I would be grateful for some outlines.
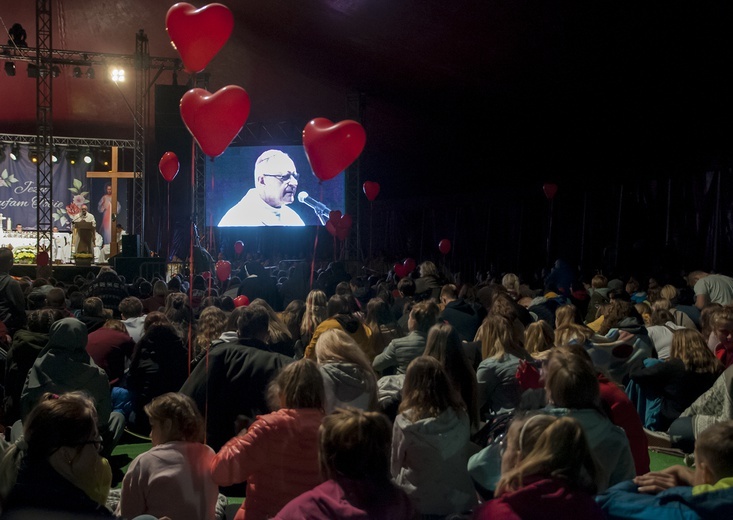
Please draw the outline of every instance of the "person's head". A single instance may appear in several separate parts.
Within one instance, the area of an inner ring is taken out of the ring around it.
[[[493,358],[501,359],[506,353],[516,353],[522,351],[522,346],[518,344],[515,338],[513,325],[508,318],[497,314],[488,314],[479,327],[475,336],[474,341],[478,341],[481,343],[482,359]]]
[[[547,401],[559,407],[573,409],[598,409],[600,404],[600,389],[596,372],[589,358],[580,355],[576,349],[584,348],[576,344],[576,346],[555,347],[551,350],[544,368],[544,374],[545,390]]]
[[[141,300],[137,297],[133,296],[130,296],[125,298],[120,302],[118,306],[121,317],[124,319],[139,317],[143,314],[143,305]]]
[[[608,287],[608,278],[601,274],[597,274],[592,277],[591,282],[591,287],[595,289],[604,288]]]
[[[342,314],[351,314],[352,310],[351,304],[345,295],[335,294],[328,299],[327,308],[327,313],[328,317],[331,317]]]
[[[105,186],[105,190],[106,194],[111,195],[112,193],[112,187],[111,183],[106,183]],[[117,226],[121,227],[120,225]]]
[[[437,321],[440,310],[439,306],[432,300],[426,300],[415,304],[410,311],[408,322],[408,327],[410,331],[418,331],[427,334],[429,330]]]
[[[685,366],[686,370],[690,370],[700,373],[718,373],[723,370],[723,366],[720,360],[718,360],[708,346],[706,341],[702,334],[695,329],[682,328],[672,331],[672,340],[670,348],[670,358],[680,359]]]
[[[514,273],[506,273],[502,278],[501,283],[504,288],[512,295],[519,295],[520,281],[519,277]]]
[[[710,275],[707,272],[699,270],[689,272],[686,278],[689,286],[692,287],[701,279]]]
[[[12,250],[6,247],[0,247],[0,272],[8,272],[14,264],[14,258]]]
[[[719,342],[728,350],[733,349],[733,306],[723,306],[718,311],[714,312],[711,318],[712,331],[716,336]]]
[[[395,321],[390,307],[384,299],[377,297],[375,297],[370,299],[367,305],[367,311],[365,320],[368,325],[375,327],[390,323]]]
[[[268,399],[271,409],[275,410],[280,408],[289,409],[299,409],[306,408],[323,409],[325,398],[323,378],[316,362],[307,358],[303,358],[285,366],[271,382],[268,387]]]
[[[674,285],[668,284],[662,287],[660,291],[660,298],[668,300],[673,304],[677,301],[679,293],[678,289]]]
[[[27,326],[29,331],[48,334],[53,323],[65,317],[65,314],[59,309],[47,308],[33,311],[28,314]]]
[[[46,306],[53,308],[62,309],[66,308],[66,299],[64,290],[55,286],[46,293]]]
[[[269,325],[270,315],[267,309],[263,306],[259,305],[255,306],[250,305],[246,307],[242,307],[242,311],[237,321],[238,339],[256,339],[260,341],[267,342],[269,338]]]
[[[88,211],[88,207],[86,204],[82,204],[80,210],[81,208],[81,213],[82,215],[86,215]]]
[[[588,327],[584,325],[576,323],[571,323],[562,326],[555,329],[554,334],[554,344],[557,346],[564,346],[570,344],[574,344],[585,345],[591,338],[594,334],[594,331]]]
[[[143,408],[149,418],[151,427],[151,440],[153,446],[174,441],[197,442],[203,442],[204,436],[204,420],[193,399],[184,394],[176,392],[168,392],[154,398]]]
[[[53,226],[52,229],[52,233],[58,233],[59,231],[57,226]]]
[[[539,320],[528,325],[525,330],[524,345],[525,349],[531,356],[535,357],[542,356],[554,346],[554,331],[547,321],[543,320]]]
[[[170,325],[170,321],[164,313],[160,311],[154,311],[147,314],[143,323],[143,331],[148,332],[152,328],[156,326]]]
[[[128,332],[125,324],[121,321],[117,319],[109,319],[104,323],[103,328],[116,330],[127,334]]]
[[[399,406],[399,412],[403,413],[413,422],[425,418],[436,417],[449,408],[456,410],[466,410],[466,405],[454,386],[440,361],[431,356],[422,355],[412,360],[407,367],[402,392],[402,400]]]
[[[565,304],[558,307],[555,312],[555,329],[566,324],[574,323],[578,323],[579,320],[577,319],[578,313],[577,307],[572,304]]]
[[[83,312],[84,316],[93,317],[98,317],[102,318],[106,316],[103,303],[100,297],[89,297],[84,300],[83,308]]]
[[[696,468],[693,485],[714,484],[724,478],[733,477],[733,421],[729,420],[711,425],[701,432],[696,439],[694,459]]]
[[[455,284],[444,284],[441,289],[440,294],[440,303],[445,304],[458,299],[458,292],[457,288]]]
[[[661,307],[656,307],[651,310],[650,318],[649,321],[650,325],[659,325],[663,326],[668,322],[674,322],[674,317],[670,311]]]
[[[497,497],[507,492],[516,491],[524,486],[523,478],[531,476],[560,477],[572,487],[583,489],[593,496],[597,491],[597,476],[599,472],[582,426],[578,420],[569,416],[558,418],[543,415],[532,415],[511,426],[506,441],[506,450],[502,458],[502,476],[494,493]]]
[[[277,208],[294,202],[299,176],[293,161],[286,153],[275,149],[265,151],[256,160],[254,172],[254,181],[261,198],[270,206]]]
[[[415,280],[411,277],[407,276],[408,277],[401,278],[397,284],[397,289],[400,294],[404,297],[414,297],[416,290]]]
[[[380,412],[367,412],[351,407],[337,409],[323,419],[319,433],[319,458],[322,476],[326,479],[338,479],[343,477],[362,482],[385,483],[390,481],[390,462],[392,426],[387,416]]]

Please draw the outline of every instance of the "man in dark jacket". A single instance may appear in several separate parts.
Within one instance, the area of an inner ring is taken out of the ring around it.
[[[481,319],[477,307],[468,302],[464,299],[458,297],[458,292],[457,287],[453,284],[445,284],[442,288],[440,294],[440,302],[444,307],[438,318],[439,321],[445,321],[454,327],[458,333],[461,341],[473,341],[477,331],[481,323]]]
[[[11,337],[15,332],[26,324],[26,301],[19,283],[9,274],[14,262],[12,250],[2,247],[0,250],[0,319],[6,326]]]

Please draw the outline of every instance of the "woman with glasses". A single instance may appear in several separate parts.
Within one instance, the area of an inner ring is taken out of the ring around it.
[[[239,202],[229,209],[219,222],[218,227],[247,226],[305,226],[304,221],[289,205],[294,202],[298,186],[299,175],[292,159],[283,151],[271,149],[261,154],[256,161],[254,172],[254,188],[249,189],[245,195]]]
[[[61,395],[44,393],[38,404],[30,411],[23,424],[23,436],[6,449],[0,461],[0,500],[4,517],[16,514],[19,518],[31,512],[38,517],[51,517],[51,512],[63,512],[73,516],[117,518],[105,505],[112,481],[112,473],[108,461],[99,455],[102,444],[97,427],[97,414],[92,400],[83,392],[69,392]],[[138,520],[154,518],[146,515]],[[39,509],[50,514],[40,514]]]

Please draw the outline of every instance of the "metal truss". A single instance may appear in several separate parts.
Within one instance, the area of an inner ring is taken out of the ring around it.
[[[53,140],[53,145],[65,147],[73,146],[88,147],[107,147],[116,146],[121,149],[127,148],[134,149],[134,141],[121,139],[106,139],[78,137],[51,136]],[[38,136],[25,134],[0,134],[0,143],[7,144],[26,144],[34,146],[38,143]]]
[[[36,23],[37,27],[35,63],[38,73],[36,77],[36,134],[35,145],[38,156],[38,160],[36,164],[36,183],[37,193],[36,216],[37,221],[36,232],[37,247],[39,250],[42,244],[50,244],[53,224],[52,173],[51,151],[53,146],[52,111],[53,74],[48,69],[41,66],[50,62],[52,57],[52,29],[51,2],[47,0],[37,0],[36,7]],[[52,248],[48,255],[53,255]]]
[[[206,210],[205,205],[206,175],[206,156],[198,146],[194,146],[194,178],[192,198],[192,222],[195,224],[197,232],[203,232],[206,228]],[[208,83],[210,75],[206,74],[196,74],[194,87],[208,90]],[[207,245],[211,248],[211,243]]]
[[[362,260],[363,254],[361,239],[361,207],[360,203],[362,199],[359,195],[361,194],[360,169],[360,161],[358,157],[345,171],[345,204],[346,212],[354,217],[356,235],[354,240],[350,235],[347,239],[345,245],[345,260]],[[351,93],[347,95],[346,113],[347,118],[362,123],[363,115],[364,100],[365,96],[361,93]]]
[[[145,207],[144,209],[145,193],[144,181],[146,166],[146,138],[145,131],[148,125],[149,109],[148,88],[149,74],[149,64],[148,39],[142,28],[136,35],[135,70],[135,85],[136,89],[134,123],[134,154],[133,167],[134,177],[133,181],[132,228],[133,233],[138,234],[144,239]]]

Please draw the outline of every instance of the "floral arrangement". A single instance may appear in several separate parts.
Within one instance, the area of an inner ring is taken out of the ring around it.
[[[27,264],[36,262],[36,248],[31,246],[22,246],[14,249],[13,252],[14,262]]]
[[[93,254],[92,253],[88,253],[78,252],[80,253],[75,253],[74,256],[76,258],[85,259],[89,259],[93,258]]]
[[[90,203],[88,198],[89,192],[85,188],[81,180],[77,179],[73,179],[72,187],[67,188],[72,194],[72,200],[70,204],[65,207],[57,208],[54,210],[53,217],[54,221],[58,221],[60,226],[64,226],[71,221],[72,218],[81,212],[81,205]]]

